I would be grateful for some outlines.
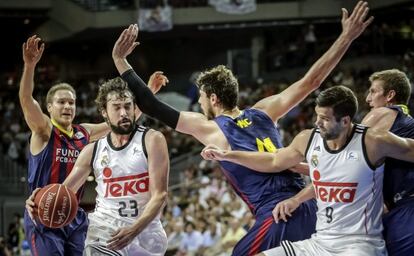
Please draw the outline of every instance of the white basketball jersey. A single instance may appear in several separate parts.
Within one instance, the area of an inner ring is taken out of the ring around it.
[[[382,229],[382,221],[381,217],[383,208],[382,192],[383,176],[383,165],[377,168],[373,167],[367,159],[367,155],[364,142],[364,139],[367,128],[361,125],[355,124],[351,136],[343,147],[338,150],[330,150],[327,145],[325,140],[320,135],[319,129],[315,129],[312,135],[306,150],[306,158],[309,164],[310,174],[316,195],[318,210],[317,215],[316,234],[337,237],[341,235],[367,235],[380,236]]]
[[[95,213],[100,213],[132,223],[140,216],[150,198],[148,164],[143,140],[146,131],[144,127],[137,127],[136,131],[131,137],[129,143],[119,148],[115,148],[112,144],[109,135],[97,141],[95,146],[92,166],[97,184],[96,190],[97,194]],[[153,220],[159,220],[158,216]]]

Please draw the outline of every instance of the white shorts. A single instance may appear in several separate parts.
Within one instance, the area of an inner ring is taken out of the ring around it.
[[[310,239],[296,242],[282,241],[281,246],[262,252],[267,256],[333,256],[331,255],[340,256],[387,256],[387,253],[384,240],[382,238],[356,235],[354,236],[344,236],[336,238],[322,238],[315,233]]]
[[[132,223],[124,222],[120,219],[113,218],[103,214],[94,212],[94,213],[89,214],[89,223],[83,256],[107,255],[120,256],[134,255],[145,256],[160,256],[164,255],[167,249],[167,237],[160,221],[159,220],[155,220],[150,223],[131,243],[121,250],[117,251],[109,250],[106,247],[106,241],[111,238],[111,234],[120,228],[131,225]]]

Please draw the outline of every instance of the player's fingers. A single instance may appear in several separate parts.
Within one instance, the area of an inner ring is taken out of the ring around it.
[[[284,203],[281,207],[280,214],[280,219],[281,219],[286,222],[287,221],[285,211],[285,206]]]
[[[373,22],[374,18],[373,16],[369,16],[371,17],[366,21],[364,23],[364,27],[367,27],[368,26]]]
[[[273,216],[274,219],[277,224],[279,220],[279,204],[277,205],[276,206],[272,212]]]

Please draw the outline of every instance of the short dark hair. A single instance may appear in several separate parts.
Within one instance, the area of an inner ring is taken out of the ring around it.
[[[342,117],[348,116],[353,119],[358,109],[358,101],[353,91],[348,88],[344,86],[340,85],[341,86],[335,86],[325,90],[320,93],[316,99],[316,105],[319,107],[330,107],[333,109],[334,115],[338,122]]]
[[[210,97],[212,93],[216,94],[222,105],[226,109],[232,109],[237,106],[238,100],[238,82],[232,71],[223,65],[220,65],[215,67],[208,70],[202,72],[198,77],[196,81],[197,86],[206,93],[207,97]]]
[[[119,95],[120,98],[132,97],[134,104],[135,102],[135,98],[134,96],[128,87],[128,84],[121,77],[118,77],[114,78],[107,81],[101,85],[100,85],[98,94],[96,100],[95,98],[95,103],[96,103],[99,111],[106,109],[107,99],[108,94],[114,92]]]
[[[372,82],[376,80],[380,80],[384,82],[383,84],[384,96],[391,90],[395,90],[394,103],[397,104],[408,104],[409,99],[411,94],[411,85],[409,79],[405,73],[397,69],[388,69],[390,70],[385,70],[373,73],[369,78],[369,81]]]

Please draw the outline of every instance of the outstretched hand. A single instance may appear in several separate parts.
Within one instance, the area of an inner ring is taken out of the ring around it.
[[[154,95],[155,94],[161,89],[161,87],[166,86],[166,85],[169,81],[167,77],[164,75],[162,71],[155,71],[150,77],[148,82],[148,86]]]
[[[42,56],[45,46],[44,42],[39,45],[40,41],[41,43],[41,38],[40,38],[35,35],[32,35],[34,36],[28,38],[26,42],[22,45],[23,58],[25,65],[30,66],[34,66],[38,63]]]
[[[113,59],[124,59],[134,50],[137,45],[139,45],[139,42],[135,42],[138,36],[138,28],[137,24],[131,24],[128,28],[123,31],[118,39],[115,44],[113,49],[112,54]]]
[[[220,161],[225,160],[225,155],[227,152],[226,150],[222,150],[218,147],[216,145],[210,144],[205,147],[200,154],[206,160],[215,160]]]
[[[347,36],[351,40],[353,40],[360,36],[361,34],[366,28],[374,20],[374,16],[370,16],[367,20],[367,16],[369,11],[368,3],[364,1],[359,1],[355,7],[350,17],[348,11],[344,8],[342,8],[342,19],[341,21],[343,30],[342,33]]]

